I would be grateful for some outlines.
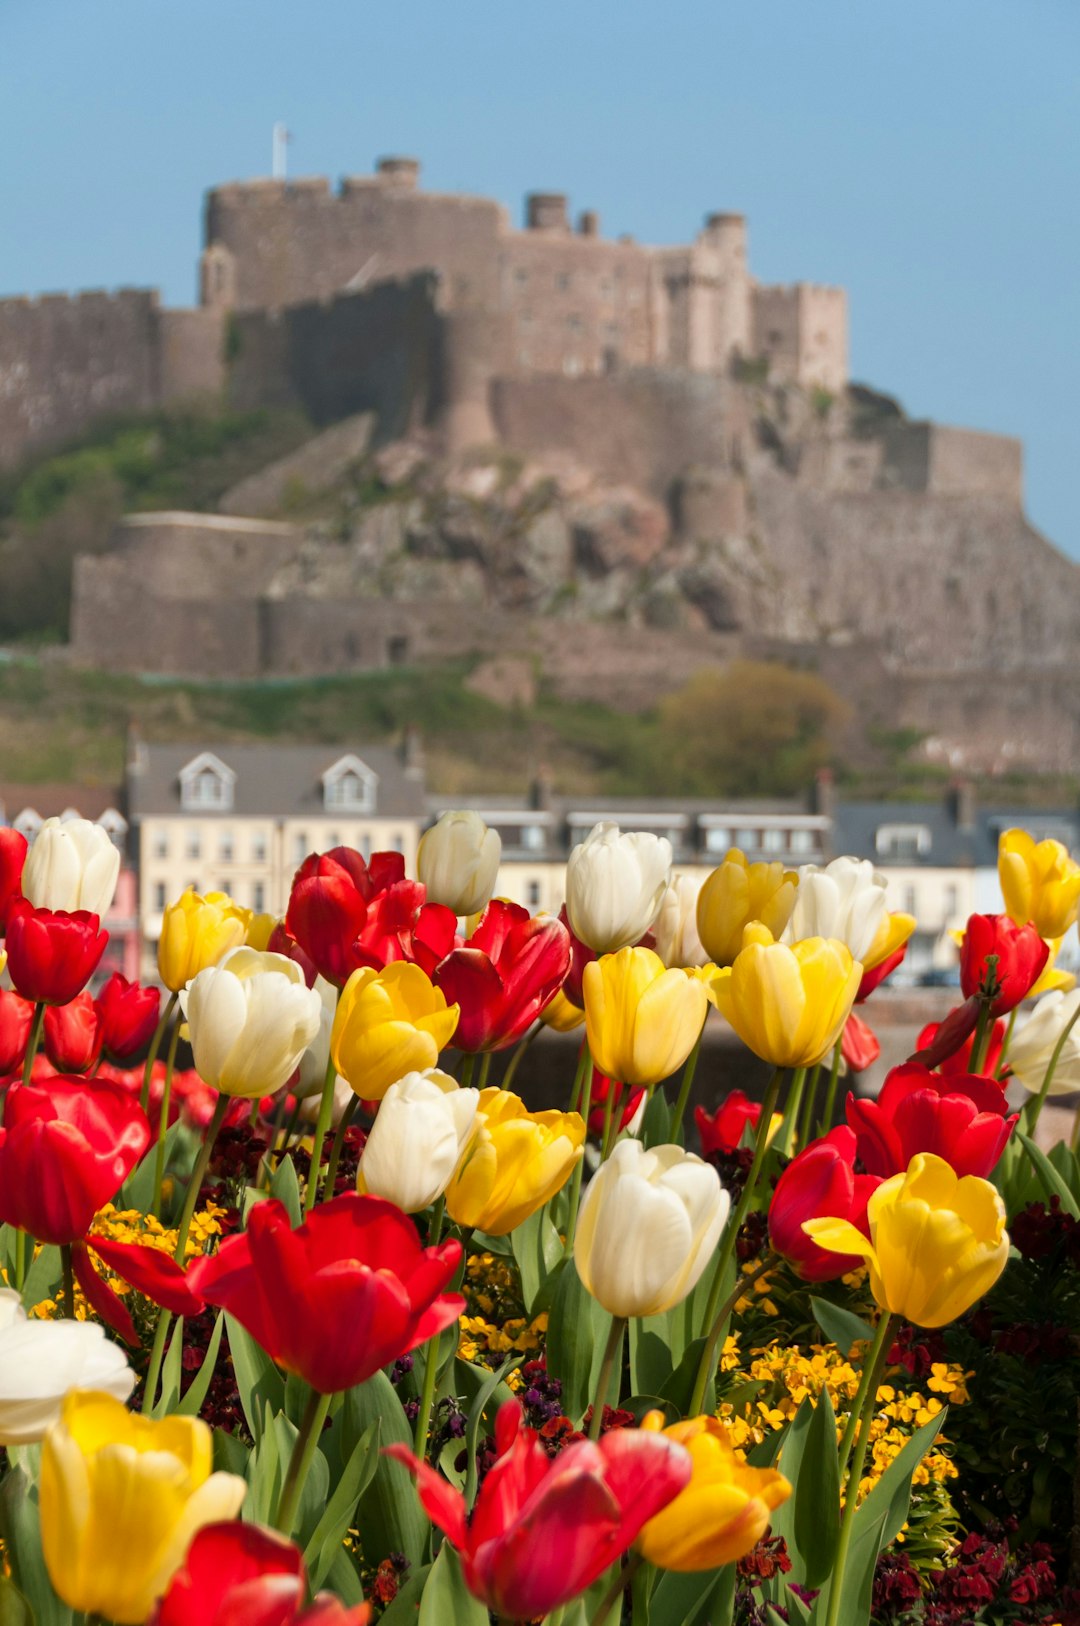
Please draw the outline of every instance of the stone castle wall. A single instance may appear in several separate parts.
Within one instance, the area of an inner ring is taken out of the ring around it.
[[[114,293],[96,292],[0,301],[0,467],[13,467],[26,455],[51,448],[82,433],[92,423],[113,415],[147,410],[180,399],[219,391],[223,380],[221,313],[211,310],[161,311],[155,290],[122,289]]]

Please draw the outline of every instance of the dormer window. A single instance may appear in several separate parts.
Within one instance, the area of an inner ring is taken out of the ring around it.
[[[900,863],[914,862],[928,854],[931,848],[931,832],[927,826],[918,824],[897,824],[881,825],[876,831],[875,846],[878,856]]]
[[[180,771],[181,805],[186,810],[211,811],[229,811],[233,806],[235,772],[212,753],[203,753]]]
[[[327,812],[336,811],[355,813],[370,813],[375,811],[378,776],[357,757],[348,755],[335,763],[322,775],[324,808]]]

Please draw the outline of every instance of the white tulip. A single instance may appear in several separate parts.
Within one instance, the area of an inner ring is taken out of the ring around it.
[[[1080,987],[1067,993],[1057,990],[1047,992],[1036,1003],[1030,1014],[1011,1039],[1007,1053],[1008,1063],[1017,1079],[1030,1094],[1039,1094],[1056,1046],[1071,1021],[1075,1023],[1069,1030],[1056,1063],[1048,1091],[1048,1095],[1068,1095],[1080,1089],[1080,997]]]
[[[356,1105],[357,1097],[348,1081],[340,1075],[335,1075],[335,1081],[330,1120],[331,1127],[338,1128],[346,1109]],[[301,1099],[299,1106],[298,1121],[307,1124],[316,1125],[320,1114],[322,1083],[319,1091]]]
[[[87,911],[104,918],[111,906],[119,875],[120,855],[106,831],[88,820],[51,818],[44,820],[26,856],[22,879],[23,894],[34,907],[65,912]]]
[[[855,960],[862,961],[869,950],[886,911],[887,880],[868,861],[842,855],[823,868],[809,864],[800,870],[793,911],[781,938],[782,942],[790,944],[812,937],[839,940],[847,946]]]
[[[479,1090],[459,1087],[450,1076],[434,1068],[423,1073],[414,1071],[390,1086],[381,1102],[361,1158],[359,1189],[391,1200],[406,1213],[420,1212],[442,1196],[475,1135]]]
[[[705,878],[676,873],[665,890],[653,928],[656,942],[656,951],[666,967],[684,969],[705,966],[710,958],[702,945],[697,928],[697,908],[699,896]]]
[[[667,838],[644,832],[620,833],[617,823],[601,822],[572,851],[566,869],[566,909],[570,927],[579,940],[601,955],[638,943],[655,921],[670,875],[673,848]]]
[[[318,990],[307,988],[301,966],[284,956],[241,946],[228,953],[219,964],[200,971],[180,994],[181,1007],[188,1024],[196,1070],[206,1083],[225,1093],[250,1099],[275,1092],[291,1077],[308,1047],[314,1044],[321,1028],[323,1003]]]
[[[489,828],[475,811],[445,811],[420,840],[417,857],[417,876],[425,887],[428,901],[444,904],[460,916],[469,916],[482,910],[492,898],[501,857],[501,839],[497,831]]]
[[[712,1257],[728,1217],[731,1202],[714,1168],[674,1144],[645,1149],[636,1139],[622,1139],[590,1182],[581,1206],[574,1246],[576,1271],[587,1290],[613,1316],[624,1318],[659,1314],[682,1302],[696,1285]]]
[[[330,1052],[330,1040],[338,996],[338,988],[318,974],[314,986],[320,997],[320,1022],[319,1031],[300,1059],[298,1077],[294,1085],[294,1093],[299,1099],[321,1094],[324,1087]]]
[[[122,1402],[128,1398],[136,1381],[123,1350],[107,1338],[100,1323],[65,1320],[29,1320],[17,1293],[5,1288],[0,1291],[0,1445],[16,1446],[39,1442],[49,1425],[59,1417],[64,1396],[75,1388],[102,1391]]]

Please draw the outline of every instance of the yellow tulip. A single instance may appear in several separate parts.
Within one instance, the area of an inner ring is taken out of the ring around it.
[[[129,1413],[122,1403],[105,1394],[75,1390],[66,1396],[60,1418],[47,1430],[42,1449],[40,1495],[41,1540],[46,1566],[57,1594],[71,1609],[105,1617],[123,1626],[140,1626],[180,1565],[194,1534],[205,1525],[236,1517],[247,1489],[244,1479],[228,1473],[212,1473],[212,1430],[199,1419],[173,1416],[156,1421]]]
[[[911,1161],[907,1170],[886,1180],[871,1196],[867,1211],[871,1235],[869,1240],[847,1220],[825,1217],[804,1222],[803,1229],[824,1250],[864,1258],[868,1264],[871,1289],[880,1307],[925,1328],[941,1327],[958,1318],[992,1287],[1005,1268],[1009,1252],[1004,1205],[993,1185],[977,1176],[959,1177],[948,1163],[931,1153],[919,1153]]]
[[[572,1031],[581,1026],[585,1020],[585,1011],[573,1003],[560,989],[539,1016],[542,1023],[557,1032],[564,1033]]]
[[[716,1006],[750,1050],[775,1066],[793,1068],[817,1065],[831,1051],[850,1013],[864,969],[840,940],[809,937],[790,946],[773,942],[763,927],[751,927],[733,966],[716,971],[711,982]]]
[[[691,1456],[692,1476],[688,1485],[657,1515],[644,1525],[636,1544],[647,1561],[661,1568],[683,1572],[705,1571],[735,1562],[749,1552],[765,1534],[772,1513],[791,1496],[792,1484],[776,1469],[750,1467],[736,1455],[724,1426],[712,1415],[682,1420],[665,1428],[662,1411],[648,1412],[640,1425],[649,1432],[661,1432],[685,1447]]]
[[[585,965],[583,980],[587,1039],[593,1059],[600,1071],[629,1085],[651,1087],[670,1075],[685,1062],[701,1034],[709,1004],[704,982],[680,969],[666,969],[660,957],[649,948],[626,948]]]
[[[263,912],[245,911],[248,915],[245,942],[247,946],[262,952],[266,951],[271,937],[279,923],[277,917],[269,913]]]
[[[786,871],[780,861],[749,863],[740,849],[731,848],[719,867],[710,874],[702,886],[697,905],[697,928],[700,939],[711,960],[721,966],[731,966],[740,950],[744,928],[752,921],[761,921],[775,938],[779,936],[787,924],[794,907],[798,877],[795,871]]]
[[[366,967],[353,972],[340,995],[331,1032],[331,1053],[335,1067],[362,1099],[381,1100],[391,1085],[409,1073],[435,1068],[440,1051],[448,1045],[457,1025],[460,1006],[450,1004],[418,965],[399,960],[378,971]]]
[[[1049,952],[1047,961],[1039,977],[1028,992],[1027,998],[1032,999],[1052,991],[1067,993],[1075,988],[1077,981],[1075,974],[1057,967],[1056,962],[1063,938],[1047,940]]]
[[[1060,938],[1076,922],[1080,903],[1080,867],[1060,842],[1049,838],[1037,843],[1026,831],[1011,828],[1000,836],[998,854],[999,878],[1008,914],[1018,924],[1032,923],[1044,939]]]
[[[478,1132],[467,1155],[445,1192],[447,1213],[459,1225],[476,1227],[493,1236],[505,1235],[542,1206],[563,1187],[583,1153],[586,1125],[579,1114],[556,1111],[529,1112],[517,1095],[495,1088],[481,1090],[477,1119]]]
[[[914,932],[917,922],[913,915],[897,911],[885,913],[863,961],[864,972],[870,970],[881,964],[906,944]]]
[[[202,970],[219,962],[226,953],[244,943],[250,918],[250,911],[240,909],[226,893],[212,892],[203,897],[189,887],[176,902],[165,908],[158,950],[158,968],[162,983],[173,992],[177,992]]]

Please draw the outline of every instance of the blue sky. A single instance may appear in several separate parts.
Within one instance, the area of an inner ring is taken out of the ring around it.
[[[1024,437],[1030,517],[1061,547],[1080,558],[1076,385],[1080,370],[1080,138],[1080,6],[1072,0],[546,0],[542,6],[501,0],[0,0],[0,293],[155,283],[173,304],[193,301],[202,191],[219,181],[268,173],[273,121],[289,123],[293,172],[338,174],[368,170],[378,152],[416,153],[429,186],[498,196],[518,215],[525,190],[568,190],[574,207],[598,207],[605,230],[656,242],[687,241],[710,209],[742,209],[749,215],[752,269],[763,279],[839,282],[849,288],[854,376],[896,394],[912,414]]]

